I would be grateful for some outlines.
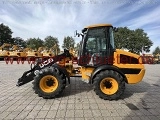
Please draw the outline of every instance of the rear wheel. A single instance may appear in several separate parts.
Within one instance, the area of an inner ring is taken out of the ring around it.
[[[106,70],[104,71],[103,71],[96,75],[96,77],[94,79],[94,89],[97,95],[101,98],[107,100],[115,100],[119,98],[120,98],[120,96],[124,93],[125,85],[125,81],[124,81],[122,76],[118,73],[116,71],[110,70]]]
[[[41,97],[46,98],[53,98],[59,95],[64,89],[66,84],[66,80],[64,79],[64,75],[59,72],[59,70],[52,67],[48,67],[44,69],[42,69],[42,70],[35,78],[34,77],[33,88],[36,94],[37,94]]]

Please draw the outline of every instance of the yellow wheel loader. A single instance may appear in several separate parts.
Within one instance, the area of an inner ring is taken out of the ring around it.
[[[27,58],[33,57],[37,58],[41,58],[43,55],[41,52],[43,51],[43,47],[39,47],[38,50],[34,50],[30,49],[27,51]]]
[[[38,50],[27,49],[29,50],[25,53],[27,53],[26,57],[27,61],[31,61],[34,62],[35,60],[43,57],[43,54],[41,52],[43,51],[43,47],[39,47]]]
[[[0,59],[4,59],[4,58],[9,56],[9,49],[11,46],[11,44],[5,43],[0,47]]]
[[[159,53],[155,55],[154,56],[153,63],[156,64],[160,64],[160,54]]]
[[[46,49],[48,48],[44,48],[42,52],[40,53],[42,53],[44,58],[54,57],[52,56],[54,56],[53,49],[54,48]]]
[[[17,58],[15,59],[21,58],[25,58],[27,54],[27,53],[18,46],[17,45],[13,45],[12,47],[12,51],[9,52],[9,57],[12,58]]]
[[[63,53],[53,57],[45,61],[37,61],[34,67],[31,68],[31,70],[25,72],[22,76],[18,81],[17,86],[23,85],[33,80],[33,89],[40,97],[47,98],[54,98],[60,94],[64,90],[67,83],[71,84],[70,83],[70,77],[75,77],[79,76],[81,80],[89,84],[93,84],[95,93],[101,98],[107,100],[114,100],[119,99],[124,92],[125,88],[125,84],[134,84],[140,82],[143,78],[145,71],[144,65],[142,63],[142,58],[138,55],[128,52],[121,50],[115,49],[114,44],[114,37],[113,33],[114,29],[111,24],[98,24],[94,25],[83,28],[82,33],[77,33],[75,34],[82,37],[81,45],[79,50],[77,59],[78,61],[78,67],[74,67],[72,61],[74,57],[69,51],[65,49]]]

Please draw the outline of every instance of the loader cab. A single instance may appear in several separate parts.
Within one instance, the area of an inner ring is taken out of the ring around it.
[[[114,44],[113,29],[112,25],[108,24],[100,24],[102,25],[97,25],[89,26],[83,29],[82,32],[82,39],[80,48],[78,56],[78,64],[82,66],[92,66],[94,67],[106,64],[113,64],[113,56],[115,48],[114,49]]]

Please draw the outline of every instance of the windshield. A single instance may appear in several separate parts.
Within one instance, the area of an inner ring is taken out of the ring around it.
[[[113,32],[113,28],[110,27],[109,29],[110,37],[110,43],[113,49],[114,49],[114,37]]]
[[[107,43],[106,38],[106,27],[99,27],[101,28],[97,28],[89,29],[89,30],[86,37],[86,50],[91,54],[96,53],[100,53],[101,51],[105,51],[106,49],[106,41]]]

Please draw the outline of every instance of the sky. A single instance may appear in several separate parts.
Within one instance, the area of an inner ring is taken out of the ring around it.
[[[77,44],[81,39],[74,37],[75,30],[80,32],[84,27],[92,24],[105,23],[109,23],[116,27],[127,27],[132,30],[139,28],[143,29],[148,35],[149,39],[153,41],[153,45],[151,48],[151,52],[156,48],[154,47],[160,46],[160,0],[0,0],[0,24],[2,23],[10,27],[13,33],[12,36],[15,37],[20,37],[26,40],[29,38],[38,38],[44,39],[45,37],[50,35],[58,38],[60,45],[62,45],[65,36],[72,36],[75,40]]]

